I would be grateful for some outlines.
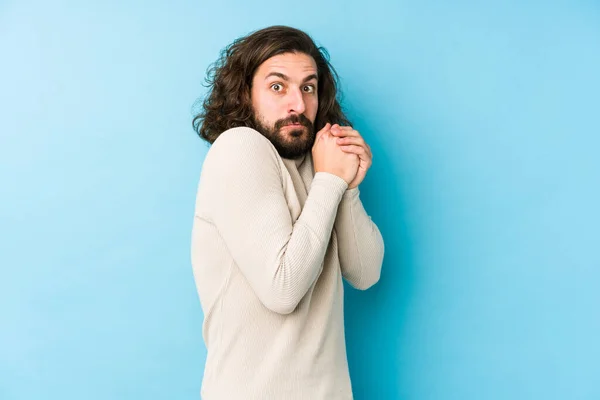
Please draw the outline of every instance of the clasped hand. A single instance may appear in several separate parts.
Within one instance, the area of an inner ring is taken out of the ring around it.
[[[312,153],[315,172],[326,172],[334,174],[345,180],[348,184],[348,189],[356,188],[364,179],[368,170],[372,164],[372,153],[370,148],[359,133],[351,127],[340,126],[337,124],[332,125],[328,123],[316,134],[315,143],[312,149]]]

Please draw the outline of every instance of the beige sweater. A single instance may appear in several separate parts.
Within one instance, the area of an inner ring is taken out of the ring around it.
[[[322,400],[353,399],[347,363],[344,330],[342,276],[355,288],[367,289],[379,280],[385,246],[380,233],[362,206],[358,188],[350,190],[343,179],[328,173],[314,173],[311,153],[297,160],[282,159],[270,141],[251,128],[233,128],[221,134],[211,147],[204,162],[198,189],[192,236],[192,258],[193,270],[204,316],[203,335],[207,349],[207,355],[201,393],[203,400],[296,400]]]

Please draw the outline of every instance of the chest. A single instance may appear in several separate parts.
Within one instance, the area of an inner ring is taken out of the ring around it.
[[[311,184],[314,174],[311,155],[309,153],[301,164],[294,160],[282,159],[282,183],[284,195],[294,224],[301,213],[307,199]]]

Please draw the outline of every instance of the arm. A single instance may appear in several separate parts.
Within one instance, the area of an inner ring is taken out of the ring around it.
[[[272,311],[284,314],[291,313],[310,288],[321,272],[324,258],[333,227],[339,203],[348,185],[344,180],[332,174],[326,173],[316,173],[303,209],[297,221],[293,223],[284,194],[281,177],[283,168],[271,143],[259,133],[249,128],[234,128],[222,134],[213,144],[204,162],[201,180],[201,199],[206,215],[201,216],[214,224],[225,242],[234,260],[262,303]]]
[[[366,212],[359,197],[359,187],[346,191],[340,203],[335,225],[338,242],[338,250],[342,273],[345,279],[355,288],[365,290],[372,286],[379,280],[384,256],[384,244],[382,236],[378,228]]]
[[[343,276],[356,288],[364,290],[369,288],[379,280],[384,254],[384,243],[380,231],[367,214],[360,200],[358,187],[365,177],[372,163],[372,151],[359,132],[350,127],[341,127],[335,123],[331,130],[342,150],[351,154],[356,154],[360,160],[358,171],[355,178],[350,184],[341,201],[335,225],[338,241],[338,249],[341,267]]]

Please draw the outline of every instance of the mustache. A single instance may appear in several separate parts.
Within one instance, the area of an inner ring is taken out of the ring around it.
[[[313,128],[313,124],[311,122],[307,117],[302,114],[298,115],[292,115],[284,119],[278,120],[274,125],[275,130],[279,130],[284,126],[291,124],[299,124],[305,126],[309,128]]]

